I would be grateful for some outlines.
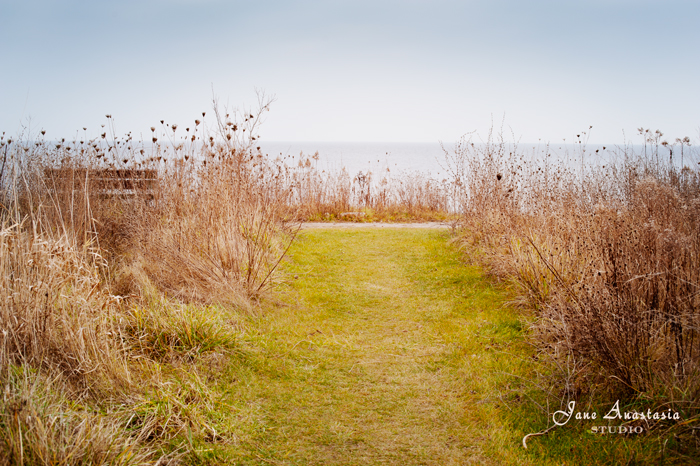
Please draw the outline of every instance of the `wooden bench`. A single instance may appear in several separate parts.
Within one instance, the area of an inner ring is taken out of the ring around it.
[[[139,197],[151,200],[154,199],[158,183],[157,170],[145,169],[97,169],[75,168],[63,168],[55,169],[49,168],[44,170],[48,188],[63,192],[69,190],[76,191],[84,189],[86,184],[89,192],[95,194],[101,198],[121,198],[125,199]]]

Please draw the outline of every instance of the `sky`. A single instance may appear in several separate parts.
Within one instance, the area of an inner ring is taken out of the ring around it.
[[[560,142],[590,128],[590,142],[618,143],[635,138],[637,127],[661,129],[669,140],[685,136],[700,139],[700,2],[696,0],[370,0],[279,1],[275,0],[0,0],[0,130],[13,134],[46,130],[48,138],[72,137],[85,126],[89,135],[97,135],[111,113],[117,132],[150,135],[148,128],[161,120],[185,126],[212,108],[212,98],[231,109],[255,109],[258,91],[275,98],[259,134],[267,141],[377,141],[422,142],[454,141],[473,130],[484,136],[492,126],[522,141]]]

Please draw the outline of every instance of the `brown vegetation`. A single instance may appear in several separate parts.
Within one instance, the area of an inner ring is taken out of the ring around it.
[[[204,124],[205,112],[188,127],[162,122],[159,130],[152,126],[150,142],[134,141],[131,134],[116,138],[112,117],[108,115],[105,131],[95,139],[46,141],[43,130],[38,140],[0,137],[1,172],[0,291],[0,384],[4,395],[0,403],[0,464],[142,464],[175,461],[192,446],[174,444],[164,450],[180,454],[163,454],[164,443],[185,436],[226,441],[226,433],[218,432],[209,421],[218,407],[206,385],[200,381],[201,362],[235,350],[238,333],[236,312],[255,312],[256,303],[277,280],[276,271],[295,235],[300,220],[315,219],[393,220],[445,218],[447,203],[443,185],[415,174],[393,179],[386,176],[375,184],[370,173],[350,177],[347,172],[327,173],[316,168],[317,156],[303,156],[297,165],[264,156],[257,145],[257,131],[270,102],[262,98],[258,112],[227,112],[214,104],[213,125]],[[362,211],[362,217],[342,217],[346,211]]]
[[[493,135],[481,146],[464,139],[447,158],[461,194],[461,242],[471,253],[495,275],[514,282],[524,304],[536,311],[534,334],[536,344],[562,371],[564,401],[601,391],[660,410],[670,408],[682,413],[684,435],[698,447],[697,427],[700,410],[700,183],[700,174],[688,148],[689,140],[678,140],[685,150],[685,167],[661,157],[660,131],[639,130],[645,138],[643,149],[635,152],[631,146],[617,149],[611,159],[594,164],[588,162],[596,155],[585,152],[585,133],[578,138],[578,154],[581,166],[552,163],[546,148],[539,161]]]
[[[318,169],[318,154],[301,156],[294,164],[264,156],[257,145],[257,129],[270,102],[260,101],[260,111],[228,114],[215,106],[213,127],[198,119],[186,128],[162,123],[160,132],[153,128],[150,142],[134,142],[131,134],[116,139],[111,121],[100,138],[58,142],[0,139],[0,284],[0,390],[0,464],[144,464],[176,462],[192,445],[164,444],[185,437],[224,441],[234,433],[215,430],[210,419],[220,407],[202,379],[201,362],[235,350],[239,329],[235,312],[254,312],[255,304],[276,281],[276,271],[303,220],[396,221],[444,220],[459,211],[462,244],[495,275],[512,281],[519,290],[522,303],[536,310],[535,343],[561,373],[563,401],[606,390],[631,402],[645,402],[679,411],[687,422],[679,424],[678,434],[697,446],[700,385],[700,175],[697,168],[659,159],[662,135],[644,130],[644,152],[621,147],[606,164],[586,165],[585,134],[579,140],[581,167],[552,162],[546,151],[538,161],[512,145],[491,136],[484,145],[464,140],[446,158],[454,179],[447,182],[416,174],[326,172]],[[696,163],[687,138],[678,142],[684,163]]]
[[[2,140],[0,263],[0,332],[0,382],[2,389],[0,424],[0,464],[142,464],[177,459],[158,452],[162,443],[184,432],[194,435],[219,437],[207,420],[216,407],[193,365],[181,371],[177,364],[191,364],[199,358],[235,349],[237,330],[233,310],[249,310],[275,278],[274,273],[297,230],[286,221],[285,192],[276,189],[274,175],[253,148],[254,134],[268,103],[264,102],[256,115],[216,115],[216,128],[210,132],[197,119],[182,138],[174,138],[178,125],[163,125],[169,144],[160,144],[154,130],[151,146],[134,143],[130,135],[120,139],[103,135],[97,139],[58,143]],[[163,372],[159,362],[177,361]]]
[[[416,172],[404,172],[392,175],[387,169],[376,174],[370,171],[357,173],[353,178],[344,168],[339,171],[318,170],[319,154],[307,155],[301,153],[296,165],[284,166],[284,184],[290,191],[289,203],[298,219],[306,221],[330,221],[339,220],[362,221],[425,221],[449,219],[452,206],[448,181],[435,179],[428,175]],[[346,215],[350,212],[361,212],[361,215]]]

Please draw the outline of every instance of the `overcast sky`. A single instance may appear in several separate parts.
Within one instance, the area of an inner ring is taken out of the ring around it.
[[[697,140],[700,117],[700,0],[528,0],[371,0],[280,1],[268,0],[0,0],[0,61],[0,129],[16,135],[22,125],[31,124],[31,130],[47,129],[47,138],[70,137],[86,125],[90,134],[97,134],[108,112],[114,116],[118,132],[150,133],[147,128],[161,120],[186,125],[211,107],[212,89],[222,103],[239,108],[256,104],[255,88],[277,97],[260,133],[266,141],[453,141],[474,129],[482,133],[505,116],[505,122],[522,141],[561,141],[592,125],[591,141],[613,143],[632,137],[639,126],[662,130],[671,138],[689,136]]]

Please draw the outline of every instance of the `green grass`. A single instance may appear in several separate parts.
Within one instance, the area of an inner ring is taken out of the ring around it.
[[[525,342],[523,317],[505,304],[512,297],[508,290],[485,279],[480,269],[463,264],[459,251],[449,243],[448,231],[408,229],[305,230],[293,247],[284,269],[289,280],[257,316],[248,318],[237,349],[210,377],[211,389],[219,394],[215,437],[191,441],[195,451],[189,462],[200,464],[346,465],[389,464],[409,465],[634,463],[643,448],[642,440],[594,436],[574,422],[543,437],[530,438],[527,452],[521,445],[523,435],[546,428],[548,416],[537,407],[538,391],[525,381],[535,375],[534,351]]]

